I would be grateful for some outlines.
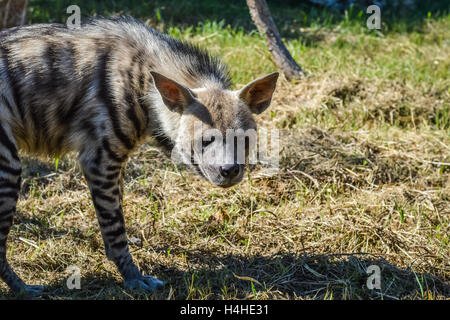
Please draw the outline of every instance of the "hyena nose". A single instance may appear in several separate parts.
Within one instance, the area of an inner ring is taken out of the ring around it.
[[[240,171],[240,165],[236,164],[227,164],[225,165],[220,167],[220,172],[223,177],[228,178],[233,178],[239,175]]]

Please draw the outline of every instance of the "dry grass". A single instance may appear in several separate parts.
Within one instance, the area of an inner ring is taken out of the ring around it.
[[[123,290],[116,267],[106,259],[97,222],[86,184],[72,157],[61,160],[57,173],[53,163],[39,163],[28,160],[24,165],[27,169],[15,225],[10,237],[8,259],[27,283],[50,285],[45,298],[133,299],[139,298],[174,299],[448,299],[450,295],[449,231],[450,225],[450,140],[449,127],[435,118],[449,113],[449,79],[438,76],[446,72],[450,58],[448,39],[439,45],[426,41],[440,24],[430,27],[419,50],[428,51],[427,61],[438,61],[435,81],[427,69],[422,76],[377,75],[377,63],[363,73],[351,65],[361,57],[360,51],[347,56],[348,62],[336,53],[335,61],[319,66],[319,62],[336,49],[333,40],[324,40],[322,52],[310,65],[315,74],[296,84],[282,79],[270,112],[259,119],[260,126],[280,128],[282,134],[280,171],[274,176],[265,176],[262,167],[255,167],[241,185],[225,190],[216,188],[188,172],[178,169],[149,142],[136,152],[127,167],[126,192],[124,207],[133,256],[141,269],[166,281],[166,287],[150,296],[142,296]],[[405,37],[381,39],[380,59],[403,47],[415,51],[411,55],[417,59],[413,39]],[[71,265],[81,267],[82,291],[65,290],[66,268]],[[374,263],[382,269],[382,290],[368,290],[366,268]],[[246,39],[263,50],[264,43],[254,36]],[[4,284],[0,282],[0,294],[11,298]],[[339,34],[341,38],[351,44],[355,36]],[[271,62],[266,56],[261,63],[261,70]],[[234,60],[232,46],[227,59]],[[247,70],[259,67],[251,63]]]

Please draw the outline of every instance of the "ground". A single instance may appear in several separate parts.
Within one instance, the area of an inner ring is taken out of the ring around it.
[[[450,212],[450,97],[449,86],[450,40],[450,17],[445,14],[427,16],[415,27],[394,25],[389,32],[367,31],[360,15],[355,20],[343,19],[325,26],[308,22],[296,35],[281,26],[288,49],[307,72],[307,78],[294,83],[281,78],[270,110],[258,118],[259,127],[280,129],[280,169],[275,175],[266,175],[262,165],[253,167],[242,183],[230,189],[219,189],[184,169],[177,167],[149,141],[134,153],[127,167],[124,211],[133,255],[141,270],[166,282],[165,287],[150,296],[125,291],[115,266],[106,259],[97,221],[86,183],[72,155],[43,162],[24,157],[24,179],[14,227],[10,235],[8,257],[15,270],[27,283],[49,285],[43,298],[60,299],[401,299],[450,299],[450,248],[449,244]],[[164,24],[164,9],[147,21],[176,37],[195,42],[221,56],[228,63],[237,89],[253,78],[276,70],[263,40],[256,31],[216,22],[204,22],[191,27]],[[81,291],[66,288],[67,267],[77,265],[81,272]],[[370,264],[381,268],[381,289],[369,290],[366,284]],[[13,297],[0,282],[0,296]]]

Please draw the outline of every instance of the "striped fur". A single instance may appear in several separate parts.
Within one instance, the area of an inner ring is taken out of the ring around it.
[[[194,46],[163,35],[132,18],[122,17],[110,19],[93,19],[77,29],[69,29],[62,25],[50,24],[34,25],[12,29],[0,34],[0,276],[15,292],[38,293],[40,288],[25,285],[6,262],[6,239],[11,226],[19,191],[21,170],[18,150],[31,154],[49,156],[59,156],[69,152],[76,152],[90,189],[95,206],[108,258],[115,262],[128,287],[152,290],[161,284],[158,280],[141,275],[129,254],[122,210],[122,194],[123,168],[131,152],[149,136],[157,138],[163,146],[172,147],[191,129],[194,118],[207,122],[210,127],[225,129],[235,127],[246,129],[256,127],[250,113],[255,112],[240,92],[230,90],[231,82],[225,66],[217,59]],[[176,90],[186,87],[187,96],[192,94],[192,100],[179,110],[169,108],[170,101],[164,91],[168,83],[157,84],[158,75],[164,75],[174,80]],[[270,98],[275,87],[272,76],[268,90]],[[211,182],[225,186],[225,182],[213,178]],[[262,106],[260,98],[255,105]],[[261,90],[252,90],[260,94]]]

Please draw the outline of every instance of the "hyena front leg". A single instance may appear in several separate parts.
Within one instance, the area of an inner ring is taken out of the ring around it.
[[[6,245],[8,234],[12,225],[19,193],[21,180],[21,166],[15,141],[8,127],[0,122],[0,278],[16,293],[23,293],[27,295],[38,295],[43,291],[43,286],[31,286],[27,285],[17,276],[8,263],[6,257]]]
[[[123,278],[126,287],[132,289],[142,289],[150,292],[161,286],[163,282],[150,276],[143,276],[135,264],[129,251],[122,208],[122,193],[124,162],[118,162],[120,158],[114,155],[114,160],[109,159],[111,151],[102,147],[98,147],[94,157],[90,154],[80,155],[80,162],[91,192],[99,223],[107,257],[116,264]]]

